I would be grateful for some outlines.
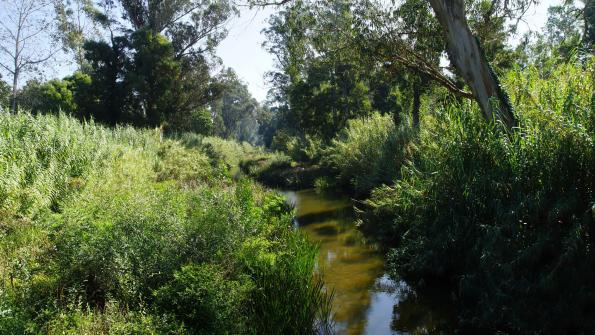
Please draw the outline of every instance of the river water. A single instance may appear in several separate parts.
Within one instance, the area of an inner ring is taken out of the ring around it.
[[[333,315],[336,333],[353,335],[416,334],[447,334],[452,318],[444,292],[437,292],[420,294],[414,291],[403,281],[394,281],[386,275],[382,255],[375,244],[368,241],[356,227],[352,204],[348,197],[321,195],[312,190],[283,192],[289,202],[295,206],[296,214],[295,224],[306,233],[310,240],[318,244],[320,249],[318,267],[322,274],[327,288],[334,290]]]

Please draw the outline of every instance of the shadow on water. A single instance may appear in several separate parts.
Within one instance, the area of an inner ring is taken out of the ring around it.
[[[360,334],[380,335],[389,334],[437,334],[448,333],[453,319],[449,306],[446,292],[439,289],[417,292],[403,281],[394,281],[386,275],[382,256],[375,244],[368,241],[356,227],[352,205],[348,197],[317,194],[314,190],[284,192],[288,202],[295,206],[297,226],[314,242],[318,244],[320,249],[318,267],[323,273],[326,287],[334,289],[333,315],[336,333],[353,335]]]

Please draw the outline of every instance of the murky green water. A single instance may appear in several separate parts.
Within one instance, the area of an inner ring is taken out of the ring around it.
[[[450,323],[449,309],[443,294],[417,294],[404,281],[394,282],[385,274],[383,258],[373,243],[369,243],[355,227],[352,205],[349,198],[316,194],[314,190],[294,191],[284,192],[289,202],[296,206],[296,225],[305,232],[312,241],[319,244],[320,250],[318,266],[323,271],[326,287],[334,289],[335,294],[333,308],[336,334],[362,334],[379,335],[388,334],[436,334],[449,333],[447,329]]]

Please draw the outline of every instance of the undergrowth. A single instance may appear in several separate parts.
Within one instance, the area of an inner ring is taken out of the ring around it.
[[[401,177],[392,184],[375,189],[366,204],[362,218],[381,240],[393,247],[389,254],[389,265],[395,274],[411,278],[443,278],[452,284],[460,308],[462,325],[488,332],[502,331],[514,334],[585,334],[595,332],[595,257],[594,253],[595,195],[595,112],[593,98],[593,62],[582,65],[562,65],[548,75],[531,68],[510,73],[504,81],[519,119],[519,127],[510,136],[498,123],[486,123],[476,109],[465,103],[434,109],[425,114],[412,157],[400,170]]]
[[[248,152],[253,148],[213,138],[201,139],[199,144],[163,138],[156,130],[139,130],[128,127],[109,129],[92,123],[80,123],[67,116],[33,116],[24,113],[17,115],[0,114],[0,294],[0,334],[222,334],[261,333],[316,333],[328,307],[328,295],[314,274],[315,247],[291,227],[291,211],[280,196],[243,179],[233,180],[229,169],[238,164],[237,151]]]

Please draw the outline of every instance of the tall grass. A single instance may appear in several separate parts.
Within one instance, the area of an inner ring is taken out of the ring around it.
[[[395,126],[392,116],[375,113],[370,116],[362,119],[349,120],[346,128],[334,139],[329,147],[324,150],[321,164],[326,168],[333,179],[329,185],[343,187],[351,190],[360,195],[367,195],[375,186],[392,183],[398,177],[401,165],[410,155],[412,149],[411,140],[415,134],[408,122],[403,122],[400,126]]]
[[[239,168],[240,163],[242,159],[248,156],[257,154],[262,152],[259,148],[253,146],[247,142],[239,143],[232,140],[228,140],[217,137],[209,136],[205,136],[189,133],[185,133],[175,137],[188,148],[195,148],[200,150],[207,154],[211,158],[213,162],[221,163],[231,170],[235,170]]]
[[[257,325],[268,322],[272,329],[295,329],[292,333],[313,332],[326,295],[313,276],[314,249],[291,229],[291,214],[280,197],[244,180],[234,181],[229,176],[228,167],[213,159],[214,154],[224,156],[227,151],[251,149],[211,140],[212,148],[186,146],[175,140],[163,140],[158,132],[126,127],[109,129],[90,123],[82,124],[66,116],[5,115],[0,115],[0,173],[1,178],[0,258],[0,333],[14,334],[31,333],[147,334],[164,333],[187,334],[248,333]],[[266,281],[250,266],[258,255],[243,252],[253,239],[268,244],[267,253],[279,261],[261,264],[259,270],[270,275]],[[302,311],[291,322],[285,317],[293,311]],[[299,272],[279,264],[302,265]]]
[[[502,331],[518,334],[594,333],[595,329],[595,263],[593,226],[595,222],[595,144],[593,96],[593,62],[585,65],[563,65],[547,76],[542,76],[534,69],[512,72],[504,81],[520,121],[520,127],[510,136],[496,123],[485,123],[475,108],[465,105],[435,110],[424,118],[416,150],[410,162],[403,167],[401,177],[395,184],[376,189],[367,203],[366,224],[376,228],[378,236],[394,247],[389,255],[391,267],[399,274],[410,277],[436,277],[446,279],[456,287],[455,293],[462,307],[463,325],[489,332]]]

